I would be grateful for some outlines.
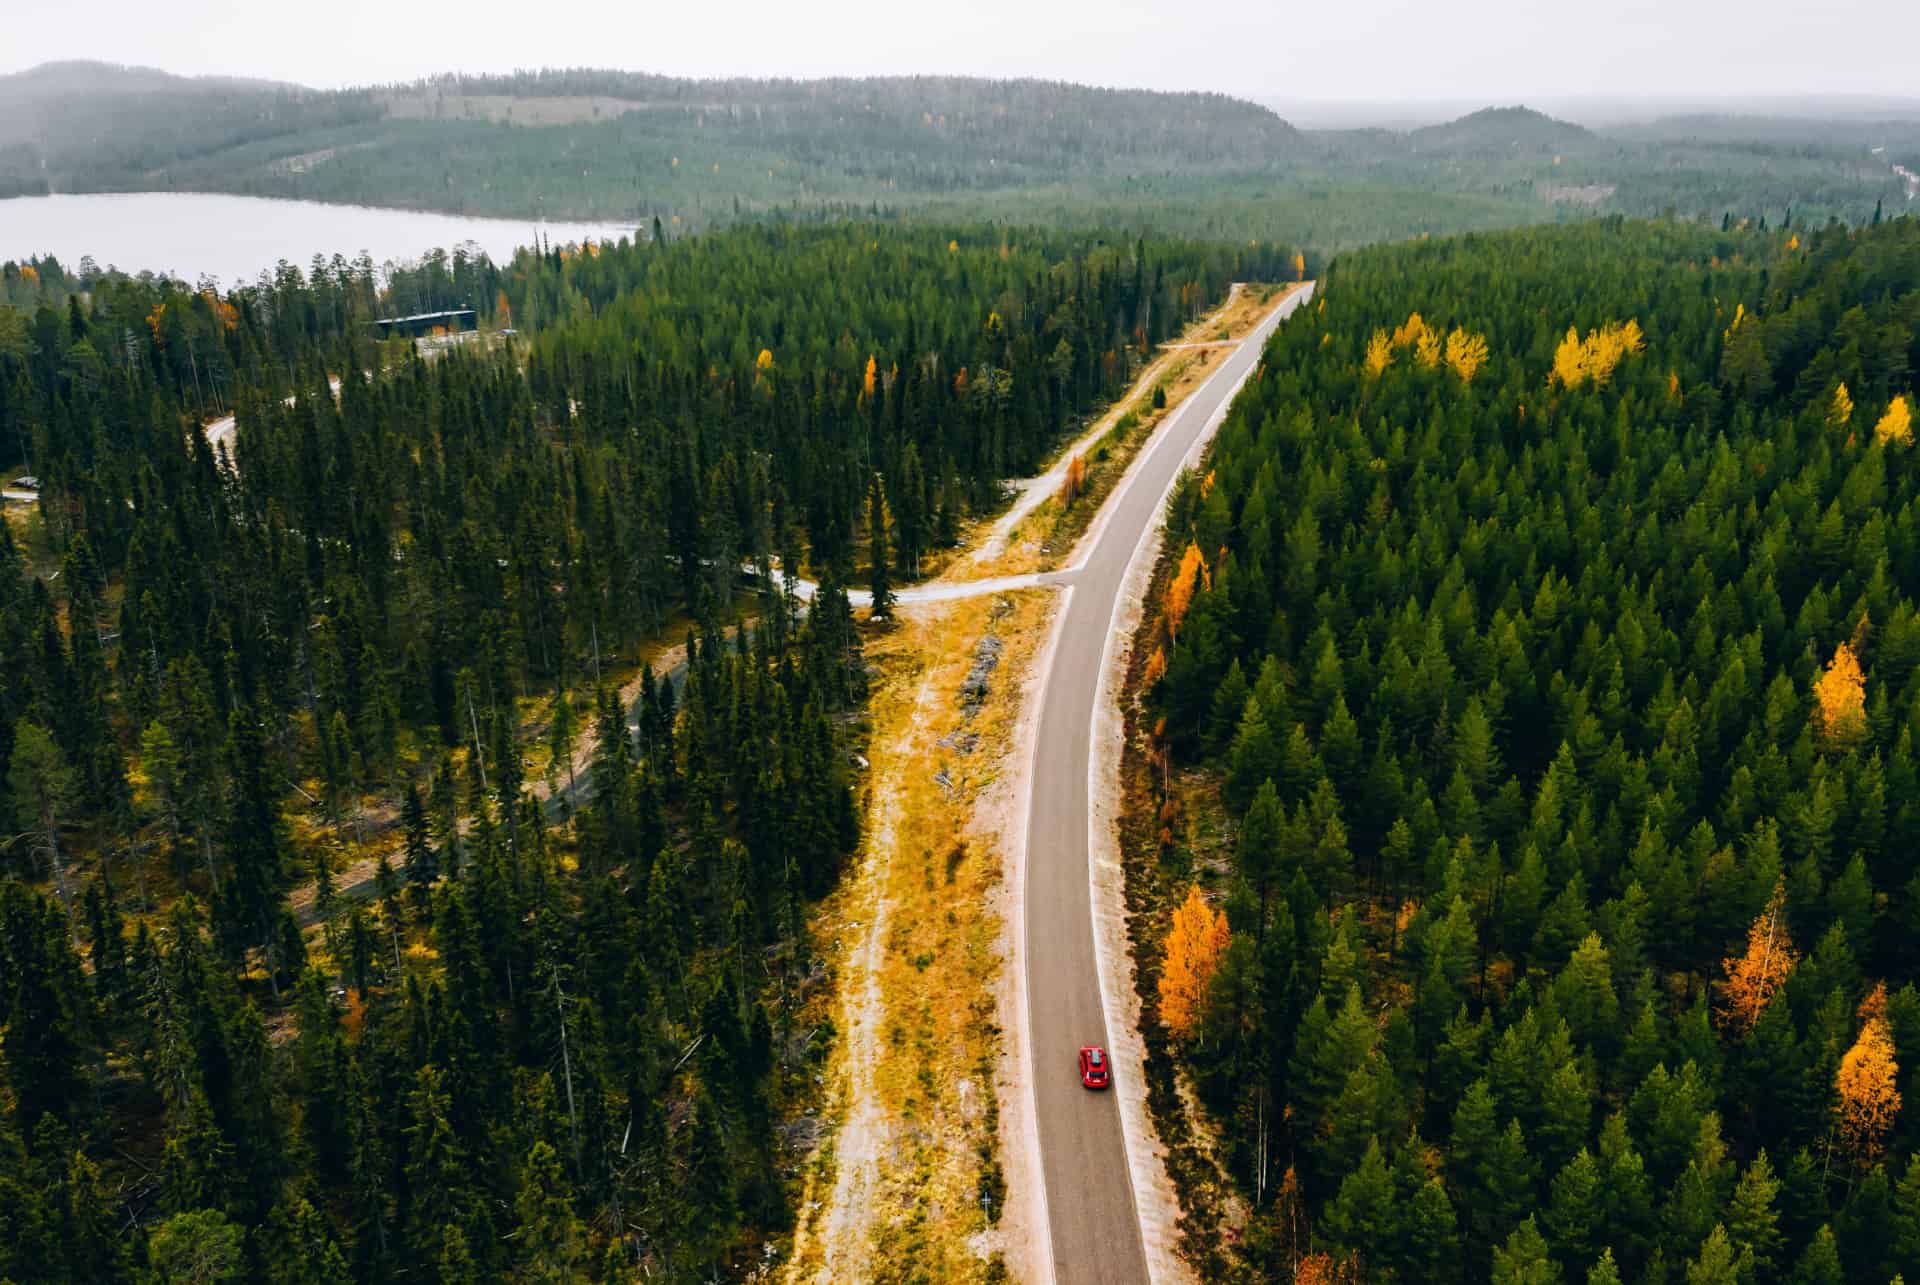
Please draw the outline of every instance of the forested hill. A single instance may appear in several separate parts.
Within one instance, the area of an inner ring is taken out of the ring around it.
[[[417,163],[428,145],[449,149],[434,168],[472,167],[471,178],[512,181],[502,196],[520,214],[581,209],[585,193],[622,179],[634,187],[726,192],[763,204],[776,194],[794,202],[875,194],[989,190],[1108,176],[1266,169],[1296,133],[1268,109],[1222,95],[1103,89],[1060,82],[921,77],[820,80],[699,80],[582,69],[493,77],[443,77],[415,84],[329,93],[229,82],[204,82],[87,64],[60,64],[0,79],[0,101],[11,108],[0,142],[13,150],[1,163],[18,190],[40,182],[59,191],[209,185],[337,198],[386,181],[395,165]],[[559,152],[551,167],[538,161],[541,151]]]
[[[1920,356],[1920,219],[1863,229],[1763,235],[1621,221],[1405,245],[1346,255],[1325,272],[1322,300],[1277,334],[1199,477],[1175,501],[1173,532],[1187,550],[1146,677],[1175,773],[1154,767],[1140,834],[1172,904],[1198,879],[1224,914],[1214,949],[1171,937],[1154,1034],[1184,1057],[1225,1136],[1228,1172],[1254,1207],[1242,1271],[1269,1281],[1316,1254],[1320,1275],[1349,1259],[1372,1281],[1885,1282],[1920,1263],[1920,471],[1913,421]]]
[[[83,62],[47,64],[0,78],[0,197],[52,190],[93,190],[128,186],[127,178],[244,146],[372,119],[377,111],[364,93],[320,93],[296,86],[223,78],[182,78],[152,69]]]
[[[1905,151],[1876,153],[1855,122],[1792,141],[1756,132],[1596,134],[1522,108],[1492,108],[1425,131],[1298,131],[1263,106],[1222,95],[1097,88],[1057,82],[926,77],[814,80],[698,80],[585,69],[446,78],[333,93],[69,65],[0,79],[0,96],[22,105],[0,129],[0,195],[55,191],[205,190],[512,216],[650,222],[686,231],[739,221],[886,214],[935,220],[991,218],[1243,240],[1282,240],[1326,251],[1379,240],[1613,212],[1678,213],[1718,224],[1724,217],[1866,222],[1877,203],[1900,209],[1906,192],[1887,164]]]
[[[1589,130],[1524,107],[1484,109],[1448,123],[1415,130],[1409,136],[1410,142],[1419,149],[1465,152],[1514,149],[1558,149],[1585,144],[1595,137]]]

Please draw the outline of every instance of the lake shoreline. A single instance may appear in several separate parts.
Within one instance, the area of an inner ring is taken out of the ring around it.
[[[637,225],[502,218],[415,209],[212,192],[150,191],[49,194],[0,198],[0,261],[51,255],[70,268],[89,258],[98,266],[134,274],[149,272],[195,282],[209,277],[223,288],[251,282],[285,262],[305,270],[315,257],[369,258],[378,267],[414,262],[434,252],[472,246],[499,263],[538,238],[554,244],[635,236]]]

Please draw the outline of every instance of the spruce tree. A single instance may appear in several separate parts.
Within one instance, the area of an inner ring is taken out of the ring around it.
[[[882,476],[877,470],[872,476],[869,493],[868,516],[870,592],[870,612],[875,619],[891,618],[895,598],[891,587],[890,520]]]

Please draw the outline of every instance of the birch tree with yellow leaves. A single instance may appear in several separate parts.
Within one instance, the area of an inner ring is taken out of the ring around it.
[[[1727,1025],[1741,1034],[1749,1033],[1774,995],[1782,986],[1798,960],[1787,925],[1785,884],[1783,878],[1777,880],[1768,904],[1750,926],[1745,953],[1725,959],[1726,979],[1720,986],[1722,1009]]]

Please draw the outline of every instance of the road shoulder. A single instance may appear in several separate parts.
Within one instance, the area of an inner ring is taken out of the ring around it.
[[[1126,719],[1120,702],[1144,614],[1147,593],[1164,547],[1166,513],[1164,496],[1132,552],[1114,609],[1095,696],[1088,769],[1088,860],[1095,949],[1131,1183],[1150,1279],[1160,1285],[1197,1279],[1179,1252],[1181,1206],[1167,1167],[1167,1149],[1158,1135],[1147,1103],[1146,1048],[1141,1028],[1141,1006],[1128,926],[1127,888],[1120,831]],[[1258,366],[1256,362],[1239,378],[1203,427],[1183,461],[1183,469],[1197,465],[1241,390]],[[1084,536],[1074,555],[1076,566],[1096,544],[1105,525],[1105,513]],[[1248,341],[1259,343],[1279,324],[1277,304]],[[1133,479],[1124,476],[1113,491],[1122,495]],[[1133,463],[1135,467],[1147,458],[1144,449]]]

